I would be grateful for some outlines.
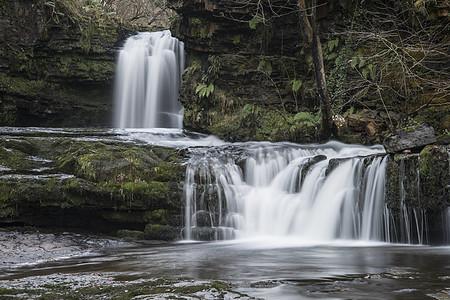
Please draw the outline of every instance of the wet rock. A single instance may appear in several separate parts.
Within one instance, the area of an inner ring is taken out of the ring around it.
[[[421,199],[424,203],[424,208],[431,209],[435,208],[438,209],[450,206],[450,195],[448,187],[450,180],[450,148],[445,146],[427,145],[420,153],[419,169],[420,177],[420,183]]]
[[[312,166],[319,162],[327,159],[326,155],[318,155],[314,157],[309,159],[308,160],[302,167],[301,174],[301,182],[303,182],[307,174],[310,170]]]
[[[450,180],[450,149],[446,146],[427,145],[419,154],[400,154],[390,155],[387,166],[385,181],[385,202],[390,212],[392,220],[398,226],[404,226],[404,215],[412,212],[414,216],[422,214],[425,215],[428,221],[426,231],[429,244],[439,244],[446,240],[446,234],[444,228],[446,228],[445,213],[450,206],[450,191],[447,187]]]
[[[199,227],[210,227],[212,226],[212,222],[211,218],[210,213],[206,211],[200,210],[201,211],[197,211],[194,216],[194,224]]]
[[[383,145],[387,153],[397,153],[407,149],[414,150],[422,149],[425,146],[431,144],[436,143],[436,139],[433,127],[429,126],[416,127],[412,127],[404,128],[396,135],[392,135],[386,138]]]
[[[180,213],[179,209],[182,196],[182,182],[185,171],[181,163],[184,153],[173,149],[146,145],[132,145],[126,143],[103,140],[98,136],[92,137],[91,141],[73,139],[73,132],[65,134],[58,132],[49,132],[45,131],[35,133],[9,132],[7,138],[0,138],[0,222],[7,224],[19,223],[29,225],[88,230],[98,233],[116,234],[118,229],[143,230],[146,224],[155,224],[168,225],[176,227],[180,225]],[[28,145],[32,154],[21,152],[27,150]],[[87,138],[91,133],[84,132]],[[101,135],[106,133],[96,132]]]
[[[217,229],[216,228],[208,227],[192,227],[191,230],[191,238],[195,240],[202,241],[209,241],[216,240],[217,233]]]

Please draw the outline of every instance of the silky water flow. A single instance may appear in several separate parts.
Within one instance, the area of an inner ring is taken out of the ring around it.
[[[115,94],[115,108],[114,125],[118,128],[182,128],[183,107],[178,100],[179,90],[182,82],[181,78],[184,68],[184,43],[171,36],[170,30],[154,32],[145,32],[128,38],[118,56],[118,62],[116,71]]]
[[[191,150],[191,158],[187,166],[184,192],[185,204],[185,226],[182,233],[186,240],[248,239],[262,237],[298,239],[308,243],[318,243],[342,240],[413,243],[426,243],[424,213],[420,211],[402,208],[402,219],[399,226],[392,220],[392,215],[385,202],[385,177],[388,158],[381,146],[370,147],[346,145],[336,142],[330,142],[323,145],[308,145],[247,143],[239,150],[230,151],[230,147],[206,151],[201,148]]]

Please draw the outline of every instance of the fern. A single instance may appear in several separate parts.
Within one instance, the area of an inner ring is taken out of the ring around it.
[[[264,19],[259,15],[255,15],[249,22],[249,27],[252,29],[256,29],[257,25],[258,24]]]
[[[200,83],[197,87],[195,92],[199,97],[200,98],[208,98],[214,91],[214,87],[213,83],[211,83],[208,85],[204,83]]]
[[[302,80],[293,80],[291,81],[292,85],[292,91],[295,93],[299,92],[298,91],[301,87],[303,83]]]

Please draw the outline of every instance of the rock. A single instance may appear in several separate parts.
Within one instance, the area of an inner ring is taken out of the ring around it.
[[[428,145],[420,153],[419,169],[420,177],[420,181],[421,199],[425,202],[423,207],[441,209],[444,207],[450,206],[450,198],[448,186],[450,182],[450,148],[444,146]]]
[[[199,212],[198,210],[194,216],[194,221],[196,222],[196,226],[201,227],[211,227],[212,223],[210,214],[206,211],[200,210]]]
[[[362,132],[366,131],[372,132],[375,130],[374,135],[378,131],[376,127],[383,123],[384,120],[375,112],[370,110],[362,110],[360,114],[349,114],[347,117],[347,124],[349,128],[355,131]],[[371,124],[369,129],[366,128]]]
[[[397,153],[407,149],[414,150],[420,150],[425,146],[431,144],[436,143],[436,139],[433,127],[429,126],[424,126],[420,127],[410,127],[402,129],[398,135],[392,135],[386,138],[383,145],[387,153]]]
[[[365,128],[366,133],[370,136],[374,136],[378,134],[379,133],[379,129],[377,125],[375,123],[371,122],[370,122]]]
[[[121,229],[123,230],[118,230],[117,235],[118,237],[123,238],[127,240],[143,240],[145,236],[144,232],[135,230],[129,230]]]
[[[0,92],[2,96],[0,111],[0,125],[15,126],[53,126],[57,127],[70,126],[110,126],[111,104],[111,94],[115,65],[116,47],[122,43],[119,33],[119,23],[99,11],[94,13],[94,7],[87,13],[61,1],[46,1],[42,0],[32,1],[18,0],[16,1],[1,1],[0,9]]]
[[[181,238],[180,232],[180,228],[172,226],[166,225],[152,224],[148,224],[145,228],[144,232],[145,236],[146,239],[155,240],[171,241],[176,240]]]
[[[207,241],[216,240],[217,234],[217,228],[213,227],[192,227],[191,230],[191,238],[198,241]]]
[[[117,229],[143,230],[147,223],[154,224],[169,225],[175,228],[180,225],[181,220],[179,208],[182,196],[182,182],[185,170],[181,163],[186,153],[175,149],[146,145],[136,145],[100,138],[105,132],[99,134],[84,130],[82,134],[87,137],[92,134],[93,140],[80,141],[70,134],[64,137],[64,133],[43,131],[20,133],[9,133],[7,138],[0,136],[0,176],[0,192],[0,222],[11,223],[19,223],[36,226],[76,228],[99,233],[116,234]],[[169,237],[170,230],[162,227],[157,234]]]

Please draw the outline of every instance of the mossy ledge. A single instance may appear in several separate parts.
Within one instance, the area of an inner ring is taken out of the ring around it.
[[[180,237],[182,194],[184,171],[184,152],[176,149],[145,145],[138,145],[114,141],[83,141],[68,137],[4,137],[0,138],[0,224],[21,224],[37,226],[74,229],[115,235],[118,230],[124,229],[121,236],[142,237],[148,223],[155,228],[163,228],[159,235],[153,230],[151,236],[145,235],[154,239],[174,240]],[[142,236],[132,231],[142,231]]]

